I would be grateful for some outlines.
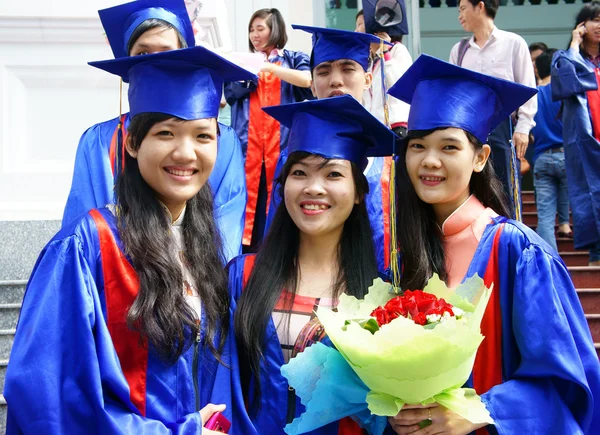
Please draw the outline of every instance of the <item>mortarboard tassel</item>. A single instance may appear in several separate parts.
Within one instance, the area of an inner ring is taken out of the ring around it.
[[[399,264],[398,251],[397,231],[396,224],[396,189],[395,140],[394,138],[393,152],[391,157],[389,189],[390,239],[390,260],[389,262],[391,282],[396,293],[401,291],[400,287],[401,273]],[[384,42],[382,39],[377,54],[381,66],[380,70],[381,76],[383,108],[385,125],[389,128],[391,128],[389,117],[389,111],[387,89],[385,81],[385,69],[384,46]]]

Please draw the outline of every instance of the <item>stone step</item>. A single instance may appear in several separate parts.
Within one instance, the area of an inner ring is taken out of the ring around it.
[[[592,338],[596,344],[597,343],[600,342],[600,314],[585,314],[586,319],[588,323],[592,336]]]
[[[522,222],[526,225],[531,227],[533,226],[537,227],[538,220],[538,216],[537,211],[523,211],[522,214]],[[558,223],[558,217],[556,217],[555,220],[555,228],[557,227]],[[573,223],[572,216],[570,216],[570,225],[573,226]]]
[[[575,250],[573,240],[572,238],[564,238],[560,237],[562,238],[556,238],[557,245],[559,253],[566,252],[580,252]],[[589,251],[581,251],[586,253]]]
[[[534,202],[535,204],[535,196],[534,191],[522,191],[521,194],[521,198],[522,202]]]
[[[1,393],[0,396],[0,433],[6,433],[7,408],[6,401],[3,395]]]
[[[16,328],[17,323],[21,307],[21,303],[0,303],[0,329],[12,329]]]
[[[533,212],[537,212],[536,202],[534,201],[524,201],[523,199],[522,204],[522,212],[524,213]]]
[[[589,288],[585,289],[576,289],[583,309],[585,313],[590,314],[600,314],[600,288]]]
[[[2,329],[0,332],[0,360],[5,360],[9,359],[10,353],[12,346],[14,338],[15,333],[15,329]]]
[[[8,360],[0,360],[0,393],[2,393],[4,389],[4,387],[6,371],[8,364]],[[2,432],[0,432],[0,433],[4,433]],[[1,425],[1,420],[0,423]]]
[[[18,280],[4,281],[0,280],[0,304],[13,304],[22,302],[27,282],[26,280]]]
[[[589,289],[596,288],[600,287],[600,266],[591,267],[589,266],[573,266],[568,268],[569,272],[571,275],[574,285],[576,289]]]
[[[560,255],[563,260],[567,266],[588,266],[589,262],[589,256],[588,252],[584,251],[577,251],[573,252],[561,252]]]

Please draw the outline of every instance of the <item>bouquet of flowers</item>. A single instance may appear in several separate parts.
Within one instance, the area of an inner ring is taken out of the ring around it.
[[[371,434],[380,435],[385,428],[388,416],[395,416],[405,404],[427,404],[436,402],[474,423],[493,423],[488,411],[473,390],[462,388],[473,368],[476,352],[484,337],[480,334],[480,324],[492,290],[485,287],[482,279],[475,275],[456,288],[449,289],[435,274],[423,290],[406,291],[401,295],[395,295],[390,284],[377,279],[363,300],[342,294],[336,311],[319,307],[317,314],[335,348],[319,343],[310,347],[282,367],[282,372],[306,408],[305,413],[285,427],[288,434],[304,433],[351,415]]]

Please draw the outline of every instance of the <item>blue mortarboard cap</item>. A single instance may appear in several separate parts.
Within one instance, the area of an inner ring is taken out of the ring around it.
[[[326,158],[348,160],[357,164],[364,169],[366,165],[366,157],[392,155],[397,137],[393,132],[372,115],[355,99],[349,95],[277,106],[263,107],[265,112],[290,129],[290,133],[287,146],[289,154],[298,151],[302,151],[319,155]]]
[[[302,30],[312,34],[312,40],[311,69],[322,63],[342,59],[350,59],[355,61],[361,65],[365,71],[369,68],[370,43],[380,43],[381,39],[373,35],[364,33],[353,32],[335,29],[298,25],[292,24],[293,29]]]
[[[137,0],[131,2],[98,11],[103,26],[115,57],[119,58],[129,56],[128,47],[129,40],[137,27],[148,19],[159,19],[167,22],[175,27],[187,42],[188,47],[196,46],[192,26],[183,0]]]
[[[365,29],[367,33],[385,32],[392,36],[397,36],[409,34],[408,27],[408,22],[406,12],[406,8],[404,0],[363,0],[363,9],[365,24]]]
[[[168,114],[187,120],[217,117],[220,105],[223,81],[257,80],[255,75],[223,58],[210,50],[200,46],[190,48],[145,55],[89,63],[90,65],[121,77],[124,81],[130,83],[128,95],[131,116],[146,112],[155,112]]]
[[[484,144],[487,140],[489,133],[522,105],[537,93],[536,89],[468,70],[427,55],[421,55],[394,85],[389,91],[389,95],[411,104],[408,121],[408,130],[426,130],[444,127],[456,127],[470,132]]]

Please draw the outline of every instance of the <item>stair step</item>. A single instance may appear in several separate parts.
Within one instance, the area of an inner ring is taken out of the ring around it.
[[[600,266],[591,267],[589,266],[573,266],[568,268],[569,272],[572,278],[574,285],[576,289],[585,289],[598,288],[600,285]]]
[[[537,209],[535,201],[524,201],[523,199],[522,204],[522,212],[526,213],[527,212],[537,212]]]
[[[0,303],[8,304],[9,303],[20,303],[22,302],[27,281],[25,280],[0,281]]]
[[[581,251],[575,250],[573,240],[572,238],[564,238],[560,237],[562,238],[556,238],[557,245],[559,254],[560,253],[565,252],[579,252]],[[587,253],[589,251],[582,251],[580,252],[585,252]]]
[[[537,227],[538,221],[538,215],[537,211],[523,211],[522,214],[522,222],[526,225],[532,227],[532,226]],[[558,224],[558,217],[556,217],[555,220],[555,229],[557,228]],[[570,225],[573,226],[572,216],[571,218],[570,216]]]
[[[522,191],[521,194],[521,198],[522,202],[534,202],[535,204],[535,196],[534,191]]]
[[[5,433],[6,431],[7,409],[6,401],[3,395],[1,393],[0,395],[0,433]]]
[[[0,360],[6,360],[9,358],[12,347],[13,341],[14,339],[15,329],[4,329],[0,331]]]
[[[585,314],[586,319],[588,323],[591,333],[593,339],[595,343],[600,342],[600,314]]]
[[[21,307],[20,303],[0,304],[0,329],[7,329],[16,328],[17,323]]]
[[[561,252],[560,255],[563,260],[567,266],[588,266],[589,262],[589,253],[586,251],[576,251],[574,252]]]
[[[0,392],[3,392],[4,389],[5,377],[8,364],[8,360],[0,360]],[[0,425],[2,423],[1,419],[0,421]],[[0,401],[0,405],[2,404]]]
[[[600,288],[589,288],[585,289],[577,289],[577,293],[583,309],[585,313],[592,314],[600,314]]]

